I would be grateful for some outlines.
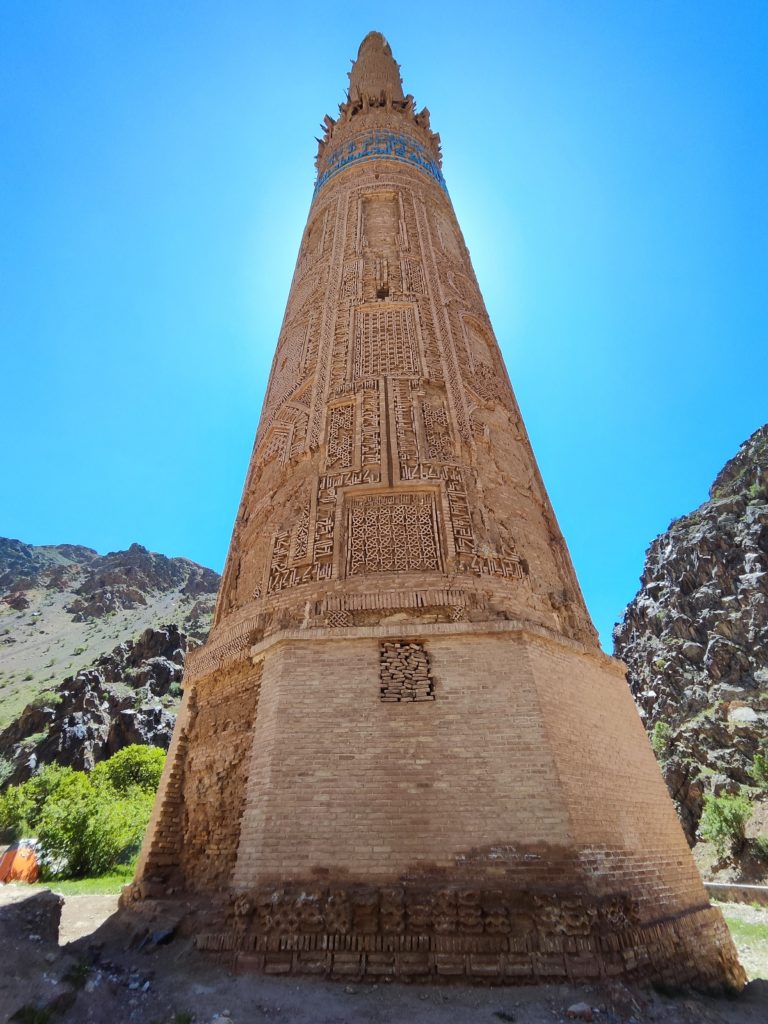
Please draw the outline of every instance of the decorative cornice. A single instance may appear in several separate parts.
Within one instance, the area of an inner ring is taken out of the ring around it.
[[[439,160],[418,140],[407,134],[375,128],[358,133],[331,151],[322,161],[323,169],[316,181],[314,192],[315,197],[329,179],[350,165],[373,160],[397,161],[416,168],[429,176],[447,193],[447,187],[441,171]]]

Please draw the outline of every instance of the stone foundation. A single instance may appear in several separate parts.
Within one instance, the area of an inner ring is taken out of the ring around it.
[[[690,985],[709,992],[739,991],[744,983],[744,975],[730,947],[730,937],[718,911],[708,907],[676,919],[653,925],[579,937],[559,935],[544,936],[535,931],[527,935],[391,934],[361,933],[344,935],[319,932],[301,935],[222,933],[198,933],[195,942],[198,949],[217,954],[240,971],[252,971],[270,974],[307,974],[339,979],[374,980],[390,977],[421,982],[457,980],[511,985],[587,981],[618,977],[628,981],[657,983],[674,988]]]
[[[591,981],[620,976],[628,980],[657,982],[672,987],[691,985],[707,990],[740,989],[745,980],[720,912],[706,905],[674,919],[640,925],[636,903],[629,898],[613,897],[598,902],[577,894],[563,897],[486,890],[389,888],[316,889],[310,886],[287,890],[264,890],[233,896],[226,930],[196,933],[196,948],[219,955],[239,969],[275,974],[315,974],[333,978],[378,979],[389,976],[420,981],[457,979],[515,984]]]

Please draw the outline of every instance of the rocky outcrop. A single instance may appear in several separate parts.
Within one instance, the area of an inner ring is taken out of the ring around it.
[[[755,432],[718,474],[705,504],[671,524],[649,547],[640,589],[614,631],[615,655],[627,663],[629,684],[663,762],[664,772],[690,840],[694,839],[705,792],[731,792],[753,784],[753,757],[768,741],[768,424]]]
[[[147,604],[147,595],[153,592],[177,590],[188,596],[216,593],[219,575],[186,559],[170,559],[162,555],[150,552],[135,542],[127,551],[110,553],[91,562],[86,569],[82,582],[75,591],[77,597],[67,608],[78,620],[103,616],[120,608],[130,608]]]
[[[36,546],[0,537],[0,728],[9,723],[20,709],[67,676],[73,676],[99,656],[109,653],[119,642],[174,621],[185,634],[204,641],[210,628],[220,577],[212,571],[185,558],[169,558],[135,543],[126,550],[100,555],[94,549],[73,545]]]
[[[11,538],[0,538],[0,593],[5,594],[26,590],[37,586],[61,588],[69,576],[77,576],[81,570],[99,557],[95,550],[77,545],[57,545],[35,546]]]
[[[0,538],[0,594],[6,603],[18,611],[30,606],[26,592],[34,588],[60,591],[71,590],[75,596],[67,608],[73,615],[82,618],[101,617],[120,608],[130,608],[146,604],[150,593],[177,591],[189,596],[216,594],[219,582],[218,574],[187,559],[171,558],[150,551],[135,542],[125,551],[111,552],[103,556],[91,549],[73,545],[35,546],[7,538]]]
[[[67,679],[42,699],[27,706],[19,718],[0,734],[0,755],[13,763],[13,770],[6,781],[11,784],[25,781],[41,764],[56,763],[85,771],[129,744],[149,744],[167,749],[174,725],[186,652],[197,644],[172,624],[158,630],[148,629],[136,640],[119,644],[112,652],[97,659],[92,666]]]

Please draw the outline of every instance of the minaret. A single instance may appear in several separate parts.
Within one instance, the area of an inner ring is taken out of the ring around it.
[[[618,663],[601,652],[526,434],[441,170],[440,139],[404,88],[385,37],[374,31],[362,43],[337,120],[326,116],[317,159],[317,177],[210,636],[188,659],[182,707],[132,895],[135,907],[168,895],[194,900],[196,944],[263,971],[425,978],[449,975],[512,981],[586,979],[605,974],[682,983],[741,986],[744,977],[720,913],[710,906]]]

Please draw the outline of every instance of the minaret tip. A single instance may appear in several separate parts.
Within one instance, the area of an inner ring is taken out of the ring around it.
[[[393,58],[391,47],[383,34],[377,31],[371,31],[365,36],[360,45],[356,59],[349,74],[350,81],[349,98],[353,100],[368,98],[378,98],[382,92],[387,94],[393,99],[400,100],[404,99],[399,66]]]

